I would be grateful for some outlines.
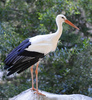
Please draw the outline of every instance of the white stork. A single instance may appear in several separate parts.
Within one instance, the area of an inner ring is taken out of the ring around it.
[[[31,71],[32,83],[32,90],[33,90],[37,91],[35,93],[39,94],[44,95],[44,94],[39,93],[38,88],[38,71],[39,59],[44,57],[44,56],[50,52],[56,51],[55,50],[57,46],[58,41],[62,33],[63,26],[62,28],[63,21],[64,22],[79,30],[79,28],[77,27],[68,20],[67,19],[64,15],[60,14],[58,15],[57,15],[56,19],[56,23],[58,28],[56,32],[54,33],[43,35],[38,35],[31,38],[29,38],[25,40],[18,46],[13,50],[10,52],[5,60],[5,63],[6,67],[5,65],[4,69],[8,69],[9,73],[6,75],[8,76],[16,72],[19,73],[20,73],[25,70],[31,66],[30,71]],[[35,71],[36,75],[36,89],[34,88],[33,75],[33,66],[36,62],[37,64],[37,66]]]

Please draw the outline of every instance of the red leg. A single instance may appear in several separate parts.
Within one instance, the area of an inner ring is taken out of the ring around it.
[[[36,79],[36,88],[38,92],[38,69],[39,63],[37,63],[36,70],[35,69]]]
[[[41,95],[45,96],[45,95],[39,92],[38,89],[38,69],[39,63],[38,61],[35,72],[36,76],[36,92],[35,93],[39,94],[37,95]]]
[[[34,87],[33,75],[33,64],[30,69],[32,80],[32,89],[30,90],[36,90]]]

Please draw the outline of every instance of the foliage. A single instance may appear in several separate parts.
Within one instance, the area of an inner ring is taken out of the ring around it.
[[[92,83],[91,85],[92,81],[92,79],[91,81],[92,75],[92,70],[90,70],[91,68],[92,62],[92,58],[91,60],[92,56],[91,51],[92,47],[90,46],[85,47],[87,48],[83,47],[82,46],[80,50],[77,48],[73,48],[69,50],[70,49],[63,49],[59,50],[57,49],[53,56],[52,55],[49,59],[48,57],[47,63],[46,61],[41,67],[41,73],[40,71],[42,77],[44,78],[40,77],[39,81],[41,79],[40,84],[45,84],[43,85],[39,85],[41,89],[42,88],[45,87],[46,90],[52,92],[61,93],[59,94],[65,93],[69,94],[74,93],[79,93],[79,94],[81,93],[87,95],[88,93],[88,91],[89,83],[91,87]],[[84,46],[86,44],[82,45]],[[47,86],[49,87],[46,87]]]
[[[19,0],[1,0],[0,3],[0,58],[0,66],[3,72],[4,60],[5,58],[9,52],[25,39],[39,34],[49,34],[50,31],[55,32],[57,28],[56,24],[55,23],[55,18],[57,14],[61,13],[65,13],[65,14],[70,21],[71,21],[80,28],[80,31],[78,31],[68,25],[64,24],[63,27],[63,33],[59,41],[58,46],[55,52],[48,55],[44,58],[40,64],[39,70],[39,88],[44,90],[47,91],[60,94],[65,94],[80,93],[90,96],[92,96],[92,90],[91,92],[92,86],[92,34],[91,30],[92,26],[91,27],[92,22],[91,13],[92,11],[91,0],[73,0],[75,1],[69,0]],[[1,82],[0,80],[0,98],[3,98],[5,95],[7,99],[8,98],[18,94],[24,90],[31,87],[30,73],[28,69],[26,71],[22,73],[18,76],[14,75],[14,77],[8,77],[6,76],[6,72],[4,72],[4,76],[3,77]],[[86,2],[88,5],[90,6],[86,6]]]

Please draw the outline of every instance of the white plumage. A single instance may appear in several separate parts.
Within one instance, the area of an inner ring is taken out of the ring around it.
[[[66,18],[66,17],[62,15],[58,15],[56,18],[56,22],[58,27],[58,30],[54,33],[49,34],[45,35],[38,35],[34,37],[30,38],[29,37],[31,44],[26,50],[30,51],[34,51],[42,53],[46,54],[45,55],[49,53],[50,52],[55,51],[55,50],[57,46],[58,39],[59,39],[62,33],[62,24],[64,21],[62,19],[63,16],[65,20]]]
[[[45,55],[52,51],[56,51],[55,50],[57,46],[57,42],[58,42],[55,36],[54,35],[56,34],[50,34],[48,35],[39,35],[35,37],[31,38],[30,39],[31,44],[26,50],[30,51],[41,52],[39,53],[44,53]]]

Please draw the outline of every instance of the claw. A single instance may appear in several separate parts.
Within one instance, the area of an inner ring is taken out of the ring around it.
[[[39,95],[45,96],[47,96],[43,94],[38,91],[35,91],[37,92],[33,92]]]
[[[31,90],[36,91],[36,89],[35,88],[31,88]]]

